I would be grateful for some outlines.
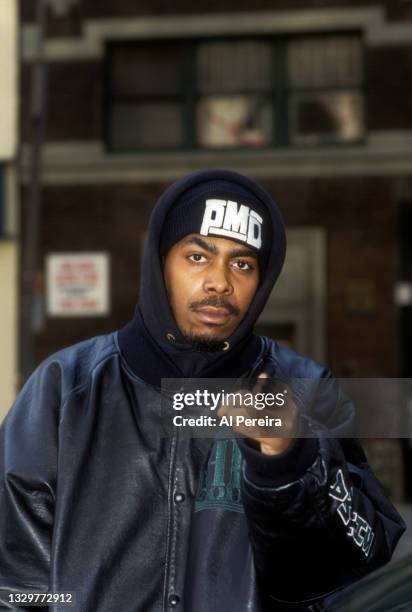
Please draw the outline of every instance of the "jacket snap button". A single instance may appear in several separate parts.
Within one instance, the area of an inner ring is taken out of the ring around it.
[[[176,503],[180,503],[184,501],[185,497],[185,495],[183,493],[177,492],[174,495],[174,500]]]
[[[177,606],[180,600],[179,596],[175,594],[171,594],[168,600],[170,605],[174,607]]]

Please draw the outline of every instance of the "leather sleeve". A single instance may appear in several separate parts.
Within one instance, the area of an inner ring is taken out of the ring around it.
[[[25,590],[47,591],[49,584],[50,550],[55,496],[58,418],[60,401],[58,367],[54,364],[42,365],[29,379],[5,419],[0,429],[0,590],[17,592]],[[33,608],[13,607],[2,599],[0,610],[44,609],[39,607]]]
[[[387,497],[371,470],[360,446],[355,440],[347,439],[340,440],[320,437],[317,442],[318,446],[315,459],[296,480],[278,485],[275,477],[271,478],[266,465],[266,485],[263,487],[263,471],[255,474],[253,462],[246,458],[257,451],[246,448],[246,442],[239,444],[246,459],[243,469],[242,493],[249,529],[255,564],[264,595],[272,601],[293,602],[305,602],[314,601],[350,583],[387,562],[405,528],[403,521]]]
[[[294,386],[295,398],[301,409],[301,431],[305,434],[296,440],[288,450],[280,456],[270,457],[264,455],[245,440],[239,440],[239,445],[245,460],[243,464],[242,495],[247,518],[256,569],[262,585],[261,590],[271,601],[296,602],[315,601],[352,582],[389,561],[397,542],[405,529],[404,523],[369,466],[361,445],[353,438],[355,415],[355,407],[328,369],[318,370],[313,362],[308,361],[297,375],[304,378],[291,380]],[[286,374],[290,377],[294,368],[290,367]],[[312,376],[321,380],[320,386]],[[286,603],[280,608],[287,611]]]

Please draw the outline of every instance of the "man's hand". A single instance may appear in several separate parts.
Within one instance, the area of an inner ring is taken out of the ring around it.
[[[248,427],[243,424],[237,425],[233,425],[233,429],[240,434],[259,443],[261,452],[266,455],[277,455],[287,450],[293,441],[296,432],[298,411],[290,393],[283,408],[277,409],[276,416],[282,420],[282,431],[285,436],[279,437],[268,437],[268,433],[272,433],[273,429],[263,426]],[[254,408],[249,406],[243,406],[233,405],[231,406],[221,406],[217,413],[220,417],[225,416],[233,416],[233,421],[236,422],[236,416],[243,416],[246,418],[261,418],[267,416],[274,416],[274,410],[273,406],[262,411],[258,411]],[[271,378],[269,374],[263,372],[257,378],[264,379]]]

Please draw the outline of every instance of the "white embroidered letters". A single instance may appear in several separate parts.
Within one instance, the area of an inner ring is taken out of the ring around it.
[[[262,227],[263,219],[257,212],[247,206],[230,200],[212,199],[207,199],[201,228],[199,233],[206,236],[210,234],[227,237],[245,242],[256,249],[260,249],[262,244]]]
[[[374,534],[372,529],[368,522],[356,512],[352,509],[352,496],[345,482],[342,471],[340,468],[336,474],[336,478],[329,490],[329,496],[340,503],[337,507],[337,512],[341,519],[344,525],[348,527],[347,535],[354,540],[355,544],[362,549],[363,553],[368,556],[370,552],[374,538]]]

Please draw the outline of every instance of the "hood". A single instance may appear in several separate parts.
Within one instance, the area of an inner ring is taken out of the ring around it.
[[[263,309],[283,266],[286,249],[286,240],[283,220],[280,211],[268,193],[254,181],[236,172],[220,169],[193,172],[172,184],[161,196],[154,207],[150,220],[144,250],[139,299],[132,325],[127,326],[129,332],[134,327],[134,343],[137,342],[137,331],[145,338],[145,353],[151,343],[152,356],[157,360],[161,359],[168,366],[160,369],[169,377],[197,377],[212,376],[219,372],[219,376],[237,376],[242,374],[256,362],[263,345],[253,333],[253,326]],[[184,192],[203,182],[221,180],[233,182],[250,191],[266,208],[272,223],[272,239],[266,261],[265,269],[261,271],[259,287],[246,315],[231,337],[227,338],[226,350],[209,352],[198,352],[189,344],[185,340],[177,326],[170,308],[163,279],[161,258],[159,252],[161,234],[168,213]],[[122,331],[119,338],[124,347],[128,344],[129,362],[130,366],[130,338],[125,342],[126,332]],[[139,357],[135,348],[133,352],[134,372]],[[142,356],[140,349],[140,361]]]

